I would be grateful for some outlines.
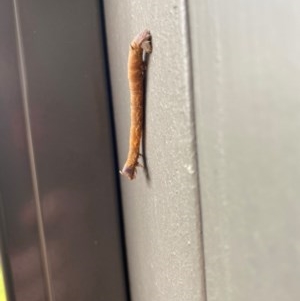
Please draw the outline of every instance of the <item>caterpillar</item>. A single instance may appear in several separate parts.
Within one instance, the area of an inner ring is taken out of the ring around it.
[[[120,172],[123,175],[132,180],[136,177],[136,166],[142,166],[138,161],[140,154],[139,152],[141,139],[142,137],[143,123],[144,87],[144,77],[146,69],[146,63],[143,56],[152,52],[151,37],[150,30],[144,30],[135,37],[130,44],[128,60],[128,75],[130,95],[131,119],[130,131],[129,148],[127,159],[123,168]]]

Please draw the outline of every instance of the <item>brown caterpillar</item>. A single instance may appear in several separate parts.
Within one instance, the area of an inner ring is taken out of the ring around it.
[[[144,103],[143,99],[144,95],[144,75],[146,68],[146,64],[143,58],[143,53],[149,53],[152,51],[151,40],[151,35],[149,30],[144,30],[134,38],[129,47],[128,68],[128,75],[130,95],[131,113],[131,123],[130,130],[129,149],[128,156],[124,166],[120,173],[131,180],[135,178],[136,174],[136,166],[143,166],[138,161],[140,144],[142,136],[143,122],[143,107]]]

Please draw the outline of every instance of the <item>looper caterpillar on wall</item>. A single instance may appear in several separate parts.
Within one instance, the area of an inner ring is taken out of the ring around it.
[[[128,156],[124,166],[120,173],[131,180],[135,178],[136,174],[136,166],[143,166],[138,161],[140,144],[142,136],[143,123],[144,87],[144,76],[146,68],[146,64],[143,58],[143,54],[151,53],[152,49],[151,42],[151,35],[149,30],[144,30],[135,37],[132,41],[129,48],[128,67],[128,75],[130,95],[131,113],[131,121],[130,130],[129,149]]]

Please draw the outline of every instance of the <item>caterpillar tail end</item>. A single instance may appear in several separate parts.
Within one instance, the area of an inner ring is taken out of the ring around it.
[[[130,180],[132,180],[136,178],[136,172],[137,174],[136,167],[134,166],[129,166],[125,165],[122,170],[119,171],[121,175],[125,176],[126,177]]]
[[[120,174],[126,177],[131,180],[135,179],[136,177],[137,171],[136,167],[140,167],[144,168],[144,167],[141,163],[137,162],[133,165],[129,165],[125,164],[122,170],[119,171]]]

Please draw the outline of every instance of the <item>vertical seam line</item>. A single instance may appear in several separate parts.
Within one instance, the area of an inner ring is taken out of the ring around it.
[[[26,74],[26,68],[22,36],[21,32],[21,28],[19,10],[17,0],[13,0],[14,13],[15,21],[15,25],[17,44],[17,51],[20,75],[20,82],[21,88],[23,109],[24,111],[25,127],[27,143],[29,159],[34,199],[36,210],[36,214],[39,238],[43,271],[46,284],[47,298],[50,301],[54,301],[50,271],[47,250],[44,225],[43,224],[43,219],[38,181],[37,174],[35,158],[31,128],[29,108],[28,85]]]
[[[207,301],[207,292],[206,269],[205,250],[204,241],[203,220],[203,216],[201,200],[200,174],[199,166],[198,151],[198,146],[196,134],[197,130],[196,126],[195,103],[194,77],[193,60],[192,56],[193,54],[192,48],[191,33],[191,24],[189,12],[190,7],[189,7],[188,3],[191,3],[187,0],[183,0],[185,9],[185,23],[184,25],[186,29],[186,38],[188,54],[188,72],[189,92],[191,100],[191,116],[193,131],[193,142],[196,153],[194,157],[195,162],[197,171],[196,174],[198,186],[197,184],[197,190],[199,201],[199,208],[200,228],[201,226],[200,233],[200,237],[202,257],[201,264],[202,262],[202,279],[203,293],[202,298],[203,296],[203,301]]]

